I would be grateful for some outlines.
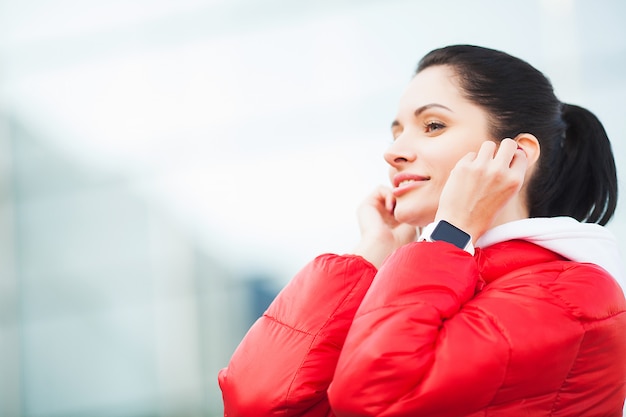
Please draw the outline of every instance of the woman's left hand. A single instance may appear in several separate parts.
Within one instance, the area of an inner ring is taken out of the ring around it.
[[[460,159],[452,171],[442,191],[435,220],[444,219],[470,234],[474,243],[484,232],[490,228],[496,217],[508,202],[520,192],[528,164],[526,155],[514,140],[508,138],[501,141],[499,145],[492,141],[487,141],[482,144],[478,153],[472,152]]]

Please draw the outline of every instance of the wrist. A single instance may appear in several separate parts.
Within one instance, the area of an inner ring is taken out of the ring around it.
[[[393,245],[385,244],[380,241],[363,239],[355,246],[352,252],[355,255],[361,256],[377,268],[381,266],[383,261],[392,253],[395,248]]]
[[[474,256],[474,251],[473,240],[471,234],[448,221],[442,219],[438,219],[424,228],[419,238],[420,241],[428,241],[432,242],[439,241],[444,241],[450,243]]]
[[[463,216],[455,215],[449,212],[447,213],[438,211],[434,219],[434,223],[444,220],[453,225],[457,228],[469,234],[472,240],[472,244],[475,244],[478,239],[485,231],[477,227],[477,223],[467,216]]]

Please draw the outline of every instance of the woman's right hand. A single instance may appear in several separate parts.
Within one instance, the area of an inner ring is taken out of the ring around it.
[[[392,190],[388,187],[380,186],[363,201],[357,211],[357,215],[361,236],[361,240],[353,252],[361,256],[378,268],[387,256],[399,247],[416,240],[418,230],[413,226],[398,222],[394,217],[395,199],[392,194]]]

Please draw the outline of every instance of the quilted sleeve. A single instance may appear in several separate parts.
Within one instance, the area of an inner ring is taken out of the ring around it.
[[[252,326],[234,353],[227,368],[220,371],[218,378],[224,400],[224,415],[229,417],[300,416],[315,417],[332,415],[327,397],[327,391],[348,330],[358,307],[369,287],[376,272],[375,267],[359,256],[341,256],[327,254],[319,257],[305,267],[279,294],[262,317]]]
[[[464,304],[474,296],[479,274],[476,263],[472,256],[445,242],[417,242],[400,248],[382,266],[354,319],[338,363],[334,379],[329,389],[330,402],[337,416],[395,416],[404,415],[453,416],[466,415],[489,404],[503,380],[509,358],[510,343],[496,322],[478,309],[464,308],[462,314],[458,314]],[[476,380],[477,373],[481,376],[479,386]]]

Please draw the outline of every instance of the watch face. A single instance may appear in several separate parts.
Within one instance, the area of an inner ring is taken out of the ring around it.
[[[433,231],[431,235],[431,240],[436,241],[443,241],[451,243],[460,248],[464,249],[470,239],[470,235],[447,222],[441,219]]]

